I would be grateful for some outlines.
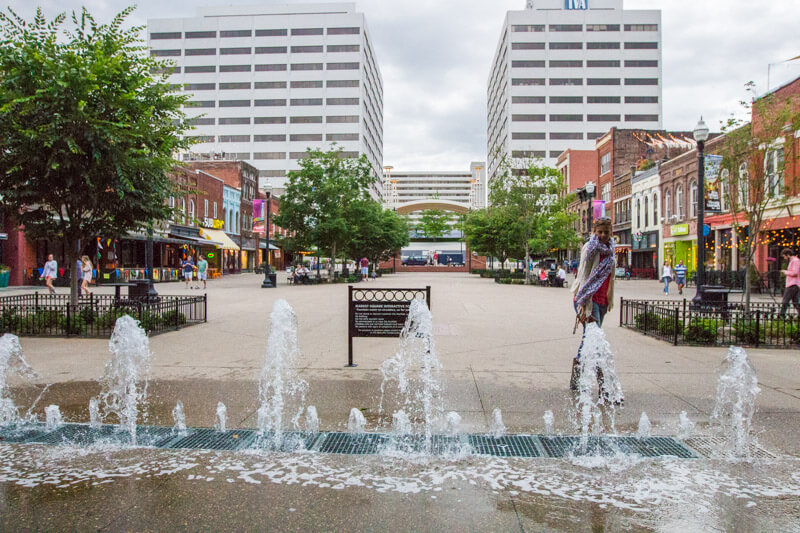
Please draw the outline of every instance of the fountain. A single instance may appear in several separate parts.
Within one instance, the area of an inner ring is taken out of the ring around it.
[[[184,407],[181,401],[179,399],[172,411],[172,415],[174,423],[173,431],[179,435],[187,435],[187,429],[185,419]]]
[[[45,408],[46,422],[45,427],[46,431],[53,431],[59,428],[63,423],[63,419],[58,405],[50,405]]]
[[[754,438],[751,433],[751,425],[755,407],[756,397],[760,391],[756,374],[748,359],[747,354],[743,348],[730,346],[725,362],[725,368],[718,379],[716,402],[711,418],[712,423],[718,425],[720,431],[730,444],[729,455],[738,458],[749,458]]]
[[[0,339],[0,426],[6,426],[20,422],[18,410],[13,401],[8,394],[8,378],[12,371],[19,376],[31,379],[39,377],[26,362],[23,353],[18,337],[12,334],[5,334]]]
[[[99,430],[102,424],[100,416],[99,406],[99,402],[97,398],[91,398],[89,402],[90,427],[94,430]]]
[[[356,408],[352,408],[349,415],[348,424],[348,432],[353,433],[364,433],[366,424],[366,420],[364,416],[360,410]]]
[[[651,437],[651,423],[646,413],[642,412],[638,425],[637,436],[639,439],[643,439]]]
[[[319,432],[319,426],[320,424],[318,414],[315,406],[307,406],[305,420],[306,418],[306,432],[311,434]]]
[[[227,409],[223,402],[218,402],[216,409],[216,416],[215,429],[221,432],[226,432]]]
[[[266,354],[259,385],[259,407],[257,413],[257,421],[259,437],[262,441],[270,440],[270,446],[277,450],[282,444],[285,418],[290,416],[293,429],[300,430],[299,420],[304,410],[305,396],[308,386],[307,382],[299,377],[294,369],[299,353],[297,335],[297,318],[291,306],[284,299],[275,301],[270,317],[271,326],[267,342]]]
[[[436,351],[433,336],[432,316],[425,302],[416,298],[410,303],[409,314],[401,334],[399,348],[396,354],[382,363],[380,367],[383,378],[381,385],[381,397],[379,407],[379,415],[384,412],[384,401],[391,400],[408,416],[412,431],[420,429],[419,433],[423,434],[425,448],[429,449],[433,433],[442,427],[444,410],[442,397],[443,389],[439,375],[441,367]]]
[[[461,416],[455,412],[451,411],[446,414],[445,418],[446,434],[450,436],[454,436],[458,435],[461,421]]]
[[[151,355],[148,337],[136,320],[126,314],[117,319],[109,344],[111,357],[106,365],[104,376],[99,380],[103,390],[98,398],[97,423],[111,414],[117,415],[120,429],[129,433],[132,444],[136,445],[136,425],[140,406],[146,399],[148,374]]]
[[[411,423],[407,414],[402,410],[393,413],[392,428],[392,432],[396,435],[400,436],[407,435],[411,433]]]
[[[685,440],[691,436],[694,430],[695,425],[688,417],[686,411],[681,411],[679,418],[679,426],[678,437]]]
[[[489,431],[492,436],[496,438],[500,438],[506,434],[506,427],[503,422],[501,410],[498,408],[494,408],[492,412]]]
[[[544,426],[544,430],[545,434],[550,435],[554,434],[554,416],[552,410],[547,410],[543,416]]]

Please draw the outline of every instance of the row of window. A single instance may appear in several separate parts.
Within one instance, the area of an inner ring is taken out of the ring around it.
[[[584,114],[550,114],[547,119],[551,122],[583,122],[584,118]],[[622,116],[618,114],[586,114],[585,120],[589,122],[619,122]],[[512,122],[545,122],[545,114],[512,114]],[[658,114],[626,114],[623,119],[627,122],[652,122],[658,120]]]
[[[512,78],[512,86],[544,86],[547,81],[550,86],[580,86],[584,85],[584,78]],[[586,78],[585,84],[589,86],[619,86],[623,80],[619,78]],[[624,85],[629,86],[653,86],[659,84],[659,78],[624,78]]]
[[[584,60],[549,60],[549,68],[584,68]],[[512,60],[512,68],[545,68],[546,64],[545,60]],[[585,66],[591,68],[612,68],[621,66],[621,60],[587,60]],[[658,67],[658,60],[624,60],[624,67]]]
[[[187,49],[183,50],[183,55],[181,49],[155,49],[151,50],[151,56],[158,57],[200,56],[219,55],[227,55],[274,54],[299,53],[322,53],[326,51],[329,53],[360,52],[360,45],[327,45],[327,49],[321,45],[315,45],[313,46],[293,46],[289,47],[283,46],[261,47],[240,47],[220,48],[218,54],[216,48],[205,48]]]
[[[289,117],[283,116],[270,116],[268,117],[253,117],[253,124],[287,124],[285,123],[296,124],[323,123],[323,116],[293,116]],[[325,117],[325,123],[359,123],[359,115],[341,115],[339,116],[329,116]],[[219,124],[249,124],[250,117],[230,117],[228,118],[219,118]],[[207,120],[204,118],[199,119],[189,119],[192,120]]]
[[[219,38],[231,38],[252,37],[254,33],[256,37],[269,36],[287,36],[291,32],[291,36],[301,36],[322,35],[325,33],[323,28],[292,28],[291,30],[283,29],[232,30],[223,30],[219,32]],[[361,33],[360,27],[337,27],[335,28],[327,28],[327,35],[357,35]],[[190,31],[183,34],[184,38],[188,39],[205,38],[217,38],[217,31],[213,30],[207,31]],[[157,40],[180,39],[182,35],[181,32],[154,32],[150,34],[150,40]]]
[[[547,47],[552,50],[583,50],[585,45],[586,50],[614,50],[622,48],[620,42],[605,42],[549,42]],[[512,45],[512,50],[545,50],[545,42],[514,42]],[[624,42],[624,49],[629,50],[658,49],[658,42]]]
[[[287,142],[287,134],[262,134],[260,135],[220,135],[216,137],[216,142],[225,143],[266,142]],[[361,138],[358,133],[330,133],[325,135],[325,140],[329,142],[342,141],[357,141]],[[323,141],[323,134],[291,134],[288,138],[291,142]],[[214,136],[196,136],[188,138],[202,142],[214,142]]]
[[[549,104],[580,104],[584,103],[584,96],[549,96]],[[621,103],[622,99],[620,96],[587,96],[585,101],[589,104],[606,104]],[[546,103],[546,96],[512,96],[512,104],[542,104]],[[658,103],[658,96],[624,96],[624,102],[629,104],[632,103]]]
[[[581,32],[585,28],[580,24],[549,24],[548,30],[554,32]],[[620,24],[586,24],[586,31],[620,31]],[[658,31],[658,24],[624,24],[624,31]],[[545,31],[545,25],[541,24],[535,25],[512,25],[512,32],[535,32],[537,33]]]
[[[200,108],[215,107],[215,102],[219,108],[244,107],[284,107],[288,105],[295,106],[318,106],[323,105],[323,98],[299,98],[297,99],[257,99],[253,100],[247,99],[208,101],[199,101],[187,102],[186,108]],[[325,104],[330,106],[343,105],[359,105],[360,99],[357,97],[353,98],[329,98],[325,99]]]

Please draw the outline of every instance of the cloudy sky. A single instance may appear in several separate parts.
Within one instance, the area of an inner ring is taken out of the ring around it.
[[[506,11],[524,9],[525,0],[356,0],[357,11],[365,13],[384,80],[384,163],[405,170],[467,170],[470,161],[486,159],[486,82]],[[674,130],[692,130],[701,113],[713,130],[718,130],[720,122],[741,108],[737,102],[748,97],[743,85],[754,80],[759,94],[766,92],[768,66],[771,89],[800,75],[800,60],[789,63],[783,61],[800,55],[800,40],[797,32],[798,0],[666,0],[625,0],[625,9],[662,9],[664,128]],[[40,4],[48,17],[85,5],[98,20],[105,21],[130,3],[116,0],[7,0],[0,3],[29,18]],[[199,5],[251,5],[253,0],[204,1],[186,0],[140,0],[131,23],[144,24],[148,18],[191,16]],[[265,3],[294,3],[294,0],[265,0]]]

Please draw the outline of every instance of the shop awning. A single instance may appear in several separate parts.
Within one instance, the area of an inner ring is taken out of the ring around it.
[[[152,237],[153,241],[158,243],[179,244],[193,244],[196,242],[189,237],[177,238],[169,237],[155,232]],[[146,234],[135,232],[130,232],[123,237],[125,239],[145,241],[149,239]]]
[[[262,249],[266,249],[266,241],[261,241],[260,239],[259,244],[259,249],[264,250]],[[270,250],[279,250],[280,248],[276,246],[273,242],[270,242]]]
[[[221,247],[226,250],[235,250],[239,252],[240,248],[224,231],[202,228],[200,230],[201,235],[210,241],[216,241],[217,243],[221,243]]]

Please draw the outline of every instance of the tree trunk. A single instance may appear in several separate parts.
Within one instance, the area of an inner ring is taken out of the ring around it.
[[[530,274],[530,251],[528,246],[526,243],[525,250],[525,259],[524,263],[525,273],[525,284],[528,285],[531,283]]]
[[[77,306],[80,294],[80,290],[78,276],[77,262],[79,258],[79,252],[77,248],[77,242],[73,242],[67,241],[66,246],[67,250],[66,252],[67,256],[66,261],[69,268],[70,276],[70,305]]]
[[[329,281],[333,281],[335,271],[336,259],[336,246],[335,242],[332,246],[331,256],[331,260],[329,264]]]

